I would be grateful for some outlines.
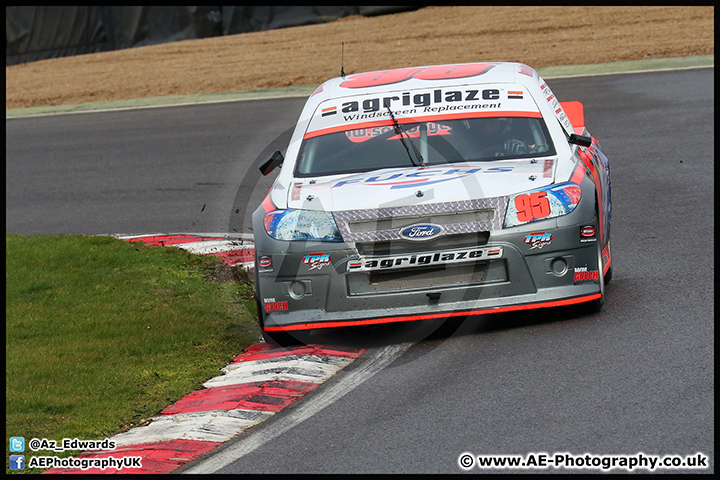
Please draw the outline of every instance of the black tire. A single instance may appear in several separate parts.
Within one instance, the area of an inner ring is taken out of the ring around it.
[[[600,289],[601,297],[592,301],[588,303],[589,309],[592,312],[596,313],[601,311],[604,304],[605,292],[605,275],[603,275],[603,267],[602,254],[601,241],[596,241],[597,249],[597,261],[598,277],[600,284]],[[596,226],[598,223],[596,221]],[[610,273],[610,270],[607,271]]]
[[[262,334],[263,338],[266,343],[280,347],[287,347],[303,345],[304,343],[292,335],[286,332],[268,332],[263,329]]]
[[[612,267],[610,266],[604,276],[604,284],[607,286],[611,280],[612,278]]]

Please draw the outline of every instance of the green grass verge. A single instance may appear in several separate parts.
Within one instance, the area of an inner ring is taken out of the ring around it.
[[[178,248],[148,246],[100,236],[26,236],[6,234],[6,449],[9,436],[58,440],[72,438],[100,440],[130,428],[155,415],[214,376],[245,347],[259,339],[251,283],[242,270],[225,266],[216,257],[195,255]],[[32,455],[67,456],[74,453],[32,452],[25,448],[26,464]]]

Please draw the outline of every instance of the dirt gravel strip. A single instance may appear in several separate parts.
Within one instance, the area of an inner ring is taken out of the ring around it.
[[[341,63],[348,74],[409,66],[464,63],[482,61],[510,61],[528,64],[537,70],[543,67],[710,55],[714,53],[714,6],[690,6],[634,5],[630,6],[430,6],[411,11],[373,17],[352,16],[328,23],[168,43],[107,52],[52,59],[6,67],[6,110],[147,98],[271,89],[305,85],[317,85],[340,74]]]
[[[316,89],[318,85],[303,85],[260,90],[232,91],[221,93],[203,93],[183,95],[174,95],[111,101],[98,101],[78,104],[10,109],[6,109],[6,119],[22,118],[26,117],[130,110],[144,108],[155,108],[266,99],[307,97]],[[541,67],[536,69],[545,80],[573,77],[658,71],[698,68],[714,68],[714,55],[698,55],[694,56],[623,61],[592,64]]]
[[[364,353],[365,349],[312,345],[289,348],[280,348],[261,342],[250,346],[230,364],[221,370],[225,373],[207,381],[203,389],[189,394],[165,409],[158,416],[148,419],[147,423],[111,437],[117,448],[107,451],[86,451],[72,458],[80,460],[131,457],[140,457],[141,468],[90,468],[83,470],[75,468],[53,468],[43,472],[48,474],[81,473],[94,474],[127,473],[169,473],[213,450],[237,435],[258,424],[300,399]]]
[[[714,6],[627,6],[431,6],[412,11],[374,17],[350,16],[333,22],[210,38],[182,41],[100,53],[57,58],[6,67],[6,117],[36,114],[55,108],[72,111],[115,107],[128,101],[140,104],[178,103],[195,96],[218,99],[250,95],[282,95],[299,90],[304,91],[340,74],[342,63],[346,74],[412,66],[465,63],[483,61],[511,61],[531,65],[546,79],[552,76],[542,69],[562,65],[570,67],[593,65],[601,70],[628,61],[641,67],[644,63],[697,57],[712,58],[714,51]]]

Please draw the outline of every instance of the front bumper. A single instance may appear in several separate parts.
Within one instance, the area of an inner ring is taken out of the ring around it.
[[[417,266],[384,270],[358,271],[348,267],[348,263],[356,265],[359,258],[396,259],[403,255],[433,255],[456,252],[472,245],[471,234],[458,235],[459,243],[419,242],[408,246],[412,251],[364,251],[359,243],[283,242],[256,233],[256,256],[272,258],[272,268],[259,268],[256,273],[258,294],[264,328],[268,331],[288,331],[399,322],[482,314],[567,305],[595,300],[601,297],[600,280],[591,274],[599,270],[597,240],[581,238],[581,228],[595,223],[594,207],[586,202],[569,215],[513,228],[476,232],[475,247],[502,249],[501,257],[479,254],[479,260]],[[259,208],[255,220],[255,232],[262,232],[263,211]],[[551,240],[540,246],[527,241],[529,235]]]

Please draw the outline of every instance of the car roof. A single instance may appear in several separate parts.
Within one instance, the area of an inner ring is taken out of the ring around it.
[[[454,86],[468,84],[516,83],[537,85],[538,74],[535,70],[524,64],[512,62],[478,62],[472,63],[433,65],[411,67],[355,73],[327,80],[314,91],[311,98],[317,95],[318,100],[399,90]]]
[[[357,99],[366,95],[375,98],[391,98],[408,106],[407,100],[416,91],[433,91],[454,87],[470,89],[503,84],[515,85],[526,91],[525,102],[533,101],[545,119],[556,118],[567,135],[573,133],[573,127],[558,100],[537,71],[525,64],[514,62],[477,62],[467,63],[419,66],[357,73],[338,77],[328,80],[322,84],[310,95],[300,116],[299,123],[306,126],[310,123],[315,123],[313,116],[323,114],[328,115],[333,112],[323,112],[319,106],[328,107],[328,100],[342,100],[351,96]],[[500,111],[507,109],[506,102],[502,106],[498,105]],[[504,94],[506,96],[511,93],[508,89]],[[296,135],[304,133],[296,130]],[[518,92],[522,98],[524,92]],[[389,102],[395,107],[396,103]]]
[[[542,116],[556,145],[561,163],[569,162],[567,166],[558,166],[559,171],[571,169],[569,159],[570,149],[566,143],[557,141],[573,132],[573,127],[559,102],[546,83],[535,70],[525,64],[513,62],[478,62],[471,63],[435,65],[402,68],[350,74],[330,79],[319,86],[308,98],[299,118],[287,149],[284,165],[270,193],[276,205],[287,205],[288,189],[293,181],[294,166],[304,139],[337,129],[346,130],[356,122],[373,121],[372,115],[382,110],[386,99],[393,109],[399,123],[412,121],[416,97],[429,98],[430,102],[445,102],[448,94],[463,92],[462,100],[455,104],[481,105],[502,101],[502,107],[498,104],[492,107],[517,113],[518,105],[525,112],[533,112]],[[366,114],[367,120],[351,118],[351,111]],[[409,105],[407,114],[397,110],[399,105]],[[499,101],[483,98],[481,92],[487,91],[488,97],[499,98]],[[466,95],[472,91],[472,101]],[[386,124],[388,119],[378,115]],[[426,113],[430,117],[435,113]]]
[[[476,116],[497,116],[499,112],[507,112],[512,115],[531,116],[543,114],[541,109],[545,108],[543,117],[552,113],[546,105],[538,73],[524,64],[503,62],[480,62],[476,63],[453,64],[413,67],[359,73],[340,77],[329,80],[317,88],[309,98],[301,117],[305,138],[391,122],[385,108],[401,123],[415,121],[421,117],[432,119],[466,118]]]

